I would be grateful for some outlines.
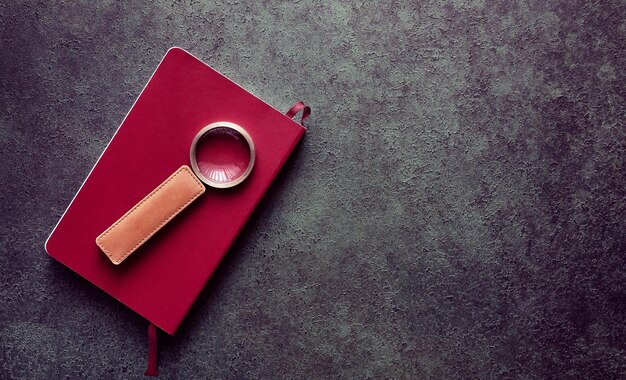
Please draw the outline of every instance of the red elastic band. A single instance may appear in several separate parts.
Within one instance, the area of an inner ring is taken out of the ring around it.
[[[292,118],[301,110],[303,110],[302,116],[300,122],[301,125],[305,125],[303,123],[309,116],[311,112],[311,108],[301,101],[299,101],[294,104],[286,114],[287,117]]]
[[[154,324],[150,323],[148,330],[148,365],[146,370],[144,374],[146,376],[158,376],[159,374],[157,370],[157,329]]]

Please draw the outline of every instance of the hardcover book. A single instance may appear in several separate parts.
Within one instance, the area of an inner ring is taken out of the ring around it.
[[[286,115],[268,105],[184,50],[172,47],[166,54],[46,242],[46,251],[52,257],[123,303],[169,334],[174,334],[192,305],[305,131],[304,127]],[[230,189],[206,188],[205,193],[181,212],[121,264],[115,266],[95,242],[98,236],[179,168],[189,164],[190,144],[200,129],[218,121],[226,121],[244,127],[254,142],[256,157],[254,168],[244,182]]]

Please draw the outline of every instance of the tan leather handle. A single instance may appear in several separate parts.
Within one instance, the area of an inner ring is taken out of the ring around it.
[[[134,252],[152,236],[198,197],[205,192],[205,187],[192,172],[188,166],[184,165],[174,173],[106,230],[96,238],[96,243],[109,258],[113,264],[118,265]]]

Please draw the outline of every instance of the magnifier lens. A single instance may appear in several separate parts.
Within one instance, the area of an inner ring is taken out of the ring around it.
[[[208,179],[216,183],[228,183],[237,179],[242,176],[248,167],[251,157],[250,147],[243,135],[234,129],[225,127],[217,127],[206,132],[198,141],[196,147],[196,160],[200,173]]]

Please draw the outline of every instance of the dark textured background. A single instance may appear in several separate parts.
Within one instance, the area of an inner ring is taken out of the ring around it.
[[[625,1],[476,1],[356,3],[333,2],[188,4],[93,2],[13,2],[1,5],[0,102],[1,246],[0,379],[141,378],[146,362],[146,321],[45,255],[43,243],[168,47],[182,46],[277,108],[285,110],[298,98],[310,103],[314,110],[306,137],[175,337],[160,336],[160,369],[163,379],[311,379],[626,378],[626,218],[625,46]]]

